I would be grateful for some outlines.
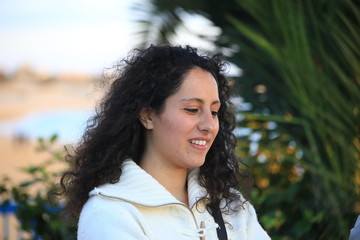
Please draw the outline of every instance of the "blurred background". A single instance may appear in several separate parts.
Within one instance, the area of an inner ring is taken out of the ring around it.
[[[64,166],[64,147],[76,143],[102,94],[103,73],[135,47],[145,47],[152,43],[189,44],[205,52],[222,53],[230,63],[227,74],[231,83],[238,126],[234,132],[238,139],[237,154],[254,176],[254,187],[251,197],[261,223],[273,239],[346,239],[360,211],[360,133],[360,32],[360,10],[358,1],[352,0],[289,1],[285,0],[273,1],[230,0],[226,1],[200,0],[196,1],[182,0],[171,1],[161,0],[105,0],[101,1],[89,0],[56,1],[34,0],[1,0],[0,6],[0,180],[1,223],[0,238],[17,239],[25,237],[32,239],[73,239],[75,231],[62,222],[57,213],[62,204],[49,203],[46,196],[55,185]]]

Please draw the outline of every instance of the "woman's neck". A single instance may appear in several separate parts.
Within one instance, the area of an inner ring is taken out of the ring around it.
[[[162,185],[177,199],[187,205],[188,205],[187,179],[188,171],[187,169],[176,169],[168,168],[160,164],[153,163],[152,161],[141,161],[139,165],[143,169],[158,181]]]

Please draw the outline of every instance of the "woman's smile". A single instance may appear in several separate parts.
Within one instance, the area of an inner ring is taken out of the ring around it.
[[[207,144],[209,140],[207,140],[200,138],[195,138],[188,141],[190,142],[188,143],[192,144],[190,145],[196,149],[202,150],[206,150],[208,146]]]

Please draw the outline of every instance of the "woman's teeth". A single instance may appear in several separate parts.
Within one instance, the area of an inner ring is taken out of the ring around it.
[[[193,145],[194,144],[202,146],[205,146],[206,145],[206,141],[204,140],[192,140],[190,141]]]

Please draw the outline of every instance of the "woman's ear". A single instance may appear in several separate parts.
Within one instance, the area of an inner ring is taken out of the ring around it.
[[[147,107],[142,109],[139,115],[139,119],[143,126],[148,130],[152,130],[153,128],[153,123],[151,115],[153,110],[149,107]]]

